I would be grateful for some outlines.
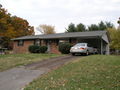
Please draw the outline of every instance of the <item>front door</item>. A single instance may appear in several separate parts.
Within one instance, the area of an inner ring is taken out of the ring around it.
[[[47,52],[50,52],[50,41],[47,42],[47,48],[48,46]]]

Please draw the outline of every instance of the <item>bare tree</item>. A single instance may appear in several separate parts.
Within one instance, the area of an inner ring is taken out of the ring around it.
[[[43,25],[39,25],[37,28],[37,30],[41,32],[43,34],[52,34],[57,33],[55,31],[55,27],[50,25],[42,24]]]

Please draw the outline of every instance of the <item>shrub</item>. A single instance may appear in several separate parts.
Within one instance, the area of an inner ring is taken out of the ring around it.
[[[59,51],[63,54],[69,54],[70,52],[71,44],[69,43],[60,43],[59,46]]]
[[[39,50],[40,46],[35,45],[31,45],[30,47],[29,45],[29,49],[28,47],[29,52],[34,53],[39,53]]]
[[[45,53],[47,50],[48,49],[47,46],[40,46],[39,51],[41,53]]]
[[[32,45],[30,46],[29,46],[28,50],[30,51],[28,52],[35,53],[45,53],[47,50],[47,46],[43,46]]]

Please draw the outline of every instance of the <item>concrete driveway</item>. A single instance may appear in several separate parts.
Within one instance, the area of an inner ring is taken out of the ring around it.
[[[69,61],[74,60],[79,57],[77,56],[78,57],[72,56],[61,56],[63,57],[58,57],[50,59],[45,60],[38,62],[34,63],[24,66],[18,67],[2,72],[0,72],[0,90],[22,90],[25,86],[26,85],[33,81],[35,79],[43,74],[47,73],[48,72],[53,69],[55,69],[59,67]]]

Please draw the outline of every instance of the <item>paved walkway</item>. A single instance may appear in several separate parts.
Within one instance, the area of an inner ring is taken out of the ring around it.
[[[71,60],[73,60],[77,57],[69,56],[62,56],[64,57],[59,57],[45,60],[40,62],[35,63],[20,67],[18,67],[2,72],[0,72],[0,90],[22,90],[25,86],[26,85],[28,84],[41,75],[46,73],[51,70],[61,66],[62,65]]]

